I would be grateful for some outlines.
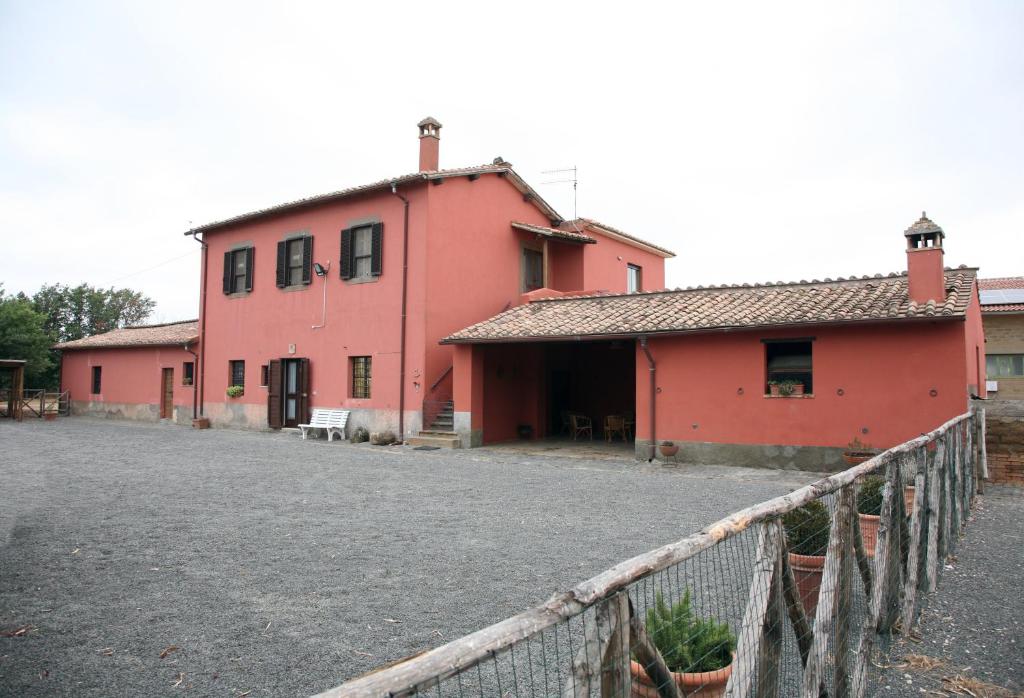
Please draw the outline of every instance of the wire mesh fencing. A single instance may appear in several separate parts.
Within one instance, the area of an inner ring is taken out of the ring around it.
[[[946,558],[953,553],[984,472],[984,412],[971,412],[842,472],[783,496],[746,508],[686,538],[621,563],[530,610],[425,653],[381,669],[320,694],[322,698],[397,696],[528,696],[670,698],[736,696],[864,696],[868,668],[875,646],[894,633],[915,634],[922,593],[935,590]]]

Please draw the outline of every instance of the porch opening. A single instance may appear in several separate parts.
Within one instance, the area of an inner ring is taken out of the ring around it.
[[[631,450],[636,430],[636,373],[635,342],[631,340],[567,342],[519,344],[497,344],[484,347],[484,395],[483,442],[487,444],[540,439],[597,446],[608,443]]]

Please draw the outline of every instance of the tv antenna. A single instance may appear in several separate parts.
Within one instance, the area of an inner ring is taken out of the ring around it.
[[[577,186],[578,182],[577,173],[577,166],[570,168],[557,169],[542,171],[541,174],[557,174],[572,173],[571,179],[559,179],[540,183],[543,185],[561,183],[571,183],[573,190],[573,220],[578,219],[577,210]]]

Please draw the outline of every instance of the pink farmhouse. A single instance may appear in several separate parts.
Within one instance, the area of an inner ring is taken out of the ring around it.
[[[190,386],[175,372],[172,410],[194,405],[213,425],[268,430],[305,423],[314,407],[350,410],[350,425],[466,447],[520,438],[546,438],[590,424],[588,435],[624,425],[639,458],[652,457],[654,443],[669,438],[681,444],[683,458],[784,466],[836,465],[841,447],[853,440],[888,447],[966,410],[970,394],[984,395],[983,345],[975,269],[943,269],[943,231],[924,216],[906,231],[908,269],[903,274],[775,285],[664,290],[664,262],[673,253],[592,219],[565,220],[500,157],[486,165],[444,170],[438,168],[440,123],[428,118],[419,123],[419,172],[228,218],[187,231],[203,248],[198,343],[123,347],[133,334],[153,331],[142,327],[89,338],[105,347],[66,346],[63,375],[77,411],[145,418],[171,417],[161,405],[164,375],[194,361]],[[89,393],[92,367],[102,364],[102,392]],[[780,384],[788,395],[772,396]]]

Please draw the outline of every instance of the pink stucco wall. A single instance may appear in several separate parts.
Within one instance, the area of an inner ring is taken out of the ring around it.
[[[787,331],[773,330],[652,338],[648,345],[657,365],[656,439],[698,442],[843,447],[856,438],[872,446],[887,448],[932,429],[967,409],[968,368],[964,350],[965,322],[907,322],[855,327],[813,327]],[[764,396],[766,363],[763,339],[814,336],[812,352],[814,396],[773,398]],[[648,440],[650,427],[648,363],[637,348],[637,436]]]
[[[588,229],[587,234],[598,240],[597,244],[584,246],[584,288],[605,290],[614,293],[623,293],[627,291],[627,265],[631,264],[642,267],[642,290],[657,290],[665,288],[664,258],[655,254]]]
[[[160,397],[162,369],[173,368],[173,402],[176,408],[180,408],[179,421],[190,419],[193,401],[193,386],[182,386],[183,363],[195,361],[192,355],[180,347],[142,347],[136,348],[84,349],[63,351],[61,371],[61,388],[70,392],[71,399],[80,411],[102,412],[106,410],[118,410],[131,405],[123,416],[135,418],[145,418],[149,415],[157,416]],[[101,393],[97,395],[91,393],[92,366],[102,366]]]

